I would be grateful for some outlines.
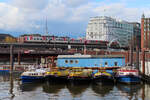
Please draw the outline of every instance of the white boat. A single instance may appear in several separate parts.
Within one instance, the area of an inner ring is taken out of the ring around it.
[[[128,84],[135,83],[140,83],[141,79],[139,73],[139,71],[133,66],[125,66],[125,67],[118,69],[116,75],[116,80],[117,82],[126,83],[130,83]]]
[[[32,66],[29,66],[29,69],[21,74],[21,79],[23,83],[28,83],[40,81],[44,81],[45,79],[46,72],[49,71],[49,68],[45,68],[41,67],[37,68]]]

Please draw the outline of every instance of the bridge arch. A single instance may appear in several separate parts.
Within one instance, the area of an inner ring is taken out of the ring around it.
[[[109,47],[107,48],[110,48],[113,42],[118,42],[116,43],[120,46],[118,47],[121,47],[121,45],[117,38],[112,40],[111,40],[107,46]]]

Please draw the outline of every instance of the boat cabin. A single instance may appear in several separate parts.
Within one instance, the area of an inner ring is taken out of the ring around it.
[[[57,59],[57,67],[121,67],[125,66],[125,57],[122,55],[59,55]]]

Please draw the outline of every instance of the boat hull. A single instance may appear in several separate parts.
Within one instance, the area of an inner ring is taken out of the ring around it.
[[[46,81],[47,80],[51,82],[62,82],[60,83],[64,82],[67,82],[68,80],[67,81],[67,76],[59,76],[51,75],[47,75],[46,77]]]
[[[116,77],[117,82],[130,84],[135,83],[140,83],[141,80],[139,76],[127,75],[125,76],[120,76]]]
[[[80,84],[84,83],[88,83],[87,84],[92,82],[92,78],[90,77],[70,77],[68,78],[69,82],[76,83],[80,83]]]
[[[21,76],[22,83],[28,83],[39,82],[43,82],[45,79],[45,77],[41,76]]]
[[[113,77],[105,76],[97,76],[99,77],[95,77],[94,76],[93,81],[97,83],[98,82],[104,83],[107,84],[113,84],[114,82],[114,78]]]
[[[11,70],[6,70],[0,69],[0,73],[9,73],[10,71]]]

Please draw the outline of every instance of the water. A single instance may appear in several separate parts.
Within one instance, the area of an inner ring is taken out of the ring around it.
[[[21,83],[18,79],[19,75],[12,76],[12,77],[8,75],[0,75],[0,100],[150,100],[150,94],[149,96],[150,90],[150,85],[146,84],[136,85],[132,85],[118,84],[114,85],[94,84],[80,84],[82,85],[76,84],[67,83],[69,84],[60,83],[52,83],[46,82],[42,83],[30,84],[21,84]]]

